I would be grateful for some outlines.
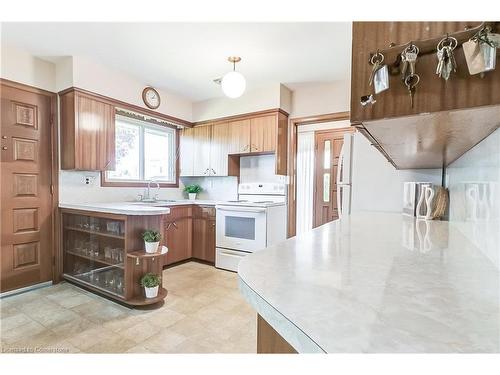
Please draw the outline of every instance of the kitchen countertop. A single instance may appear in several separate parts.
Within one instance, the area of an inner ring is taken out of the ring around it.
[[[60,203],[58,207],[63,208],[105,213],[128,215],[161,215],[170,213],[170,207],[182,205],[189,205],[193,204],[214,206],[220,202],[212,200],[196,200],[194,201],[186,199],[184,200],[166,201],[154,203],[130,202],[91,203]]]
[[[268,323],[299,352],[444,352],[500,352],[500,272],[486,252],[466,238],[462,233],[464,223],[457,224],[443,221],[425,222],[398,214],[370,213],[359,213],[317,228],[312,231],[247,256],[240,261],[238,272],[241,292],[247,300]]]

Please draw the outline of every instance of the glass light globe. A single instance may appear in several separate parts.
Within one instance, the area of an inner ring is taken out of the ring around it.
[[[245,90],[246,86],[246,81],[244,77],[241,73],[235,71],[231,71],[224,76],[221,82],[222,89],[225,95],[231,98],[237,98],[241,96]]]

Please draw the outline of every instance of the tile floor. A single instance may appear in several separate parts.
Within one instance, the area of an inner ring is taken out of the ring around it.
[[[130,309],[86,291],[66,282],[0,300],[1,315],[0,330],[2,353],[18,350],[44,351],[97,353],[256,353],[256,313],[244,300],[239,293],[236,274],[194,262],[189,262],[163,271],[163,282],[169,293],[163,306],[154,310]]]

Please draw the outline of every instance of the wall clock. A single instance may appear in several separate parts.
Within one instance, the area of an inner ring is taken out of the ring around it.
[[[160,105],[160,96],[157,90],[152,87],[147,87],[143,89],[142,97],[144,102],[147,107],[151,109],[157,109]]]

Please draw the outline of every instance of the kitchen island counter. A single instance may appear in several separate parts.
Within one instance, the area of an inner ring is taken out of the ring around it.
[[[475,240],[465,234],[475,223],[426,222],[396,214],[374,213],[358,213],[328,224],[264,250],[249,255],[240,262],[238,272],[241,292],[262,318],[287,342],[298,352],[336,353],[341,352],[500,352],[500,276],[498,266],[498,233],[488,237],[485,250],[485,237],[479,234]],[[490,251],[497,248],[496,255]]]

